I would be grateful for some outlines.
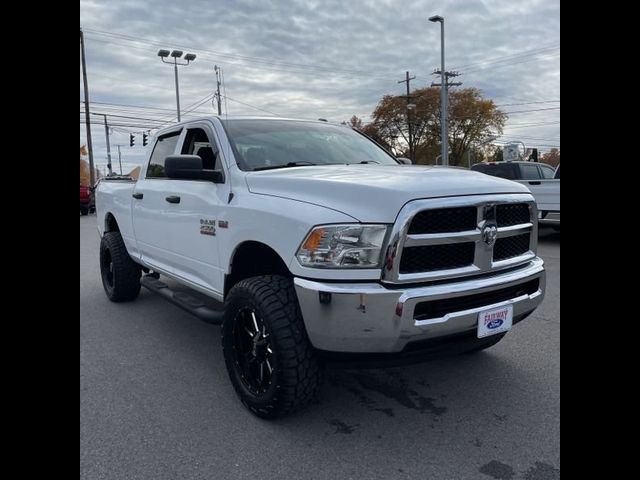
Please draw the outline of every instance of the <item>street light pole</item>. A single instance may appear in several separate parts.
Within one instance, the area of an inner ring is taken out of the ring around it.
[[[441,138],[442,148],[441,146],[442,163],[444,166],[448,166],[448,151],[447,112],[447,82],[445,70],[445,50],[444,17],[437,15],[429,18],[429,21],[434,22],[439,22],[441,25],[441,67],[440,71],[441,77]]]
[[[179,50],[174,50],[170,52],[168,51],[170,50],[160,49],[157,54],[161,59],[163,63],[173,63],[175,80],[176,96],[177,119],[179,123],[181,120],[180,110],[179,91],[178,66],[184,66],[189,65],[191,61],[195,60],[196,55],[191,53],[187,53],[184,57],[187,63],[178,63],[177,59],[183,56],[183,52]],[[173,58],[173,62],[165,61],[165,57],[166,58],[170,56]]]
[[[177,60],[174,56],[174,67],[175,81],[176,95],[177,115],[177,119],[179,123],[181,121],[180,112],[179,90],[178,69]]]

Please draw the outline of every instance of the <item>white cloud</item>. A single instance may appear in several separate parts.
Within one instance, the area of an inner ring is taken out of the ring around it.
[[[285,116],[345,120],[354,114],[367,118],[383,94],[401,94],[405,85],[397,83],[407,70],[416,75],[412,87],[428,86],[434,78],[430,72],[440,64],[440,25],[426,21],[434,13],[445,16],[447,68],[461,66],[463,87],[479,87],[499,104],[559,100],[559,2],[555,0],[461,0],[404,2],[389,0],[354,2],[338,1],[195,0],[190,2],[81,0],[81,24],[85,31],[91,101],[155,107],[167,110],[146,110],[124,107],[94,106],[93,111],[171,120],[175,107],[173,69],[155,56],[158,48],[179,49],[199,55],[193,64],[179,69],[182,109],[212,93],[215,87],[214,63],[224,68],[227,97]],[[559,109],[512,114],[505,132],[514,136],[537,138],[526,144],[559,145]],[[112,146],[120,142],[126,163],[140,162],[144,154],[142,147],[129,148],[127,133],[114,132]],[[103,126],[92,126],[96,163],[107,162]],[[228,100],[228,114],[260,114],[265,112]],[[502,107],[505,111],[530,110],[561,105],[556,103]],[[212,102],[205,102],[197,111],[216,113]],[[85,142],[84,125],[81,125],[81,142]],[[132,119],[120,119],[121,123],[136,122]],[[543,124],[524,127],[515,124]]]

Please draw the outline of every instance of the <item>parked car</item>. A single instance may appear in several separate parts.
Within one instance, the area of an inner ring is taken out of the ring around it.
[[[232,385],[246,408],[264,419],[287,414],[311,402],[320,389],[323,365],[331,361],[356,361],[367,367],[391,361],[417,361],[437,354],[479,351],[497,343],[514,325],[529,316],[544,299],[546,270],[537,254],[537,210],[533,196],[524,185],[464,169],[405,165],[360,133],[344,126],[318,121],[252,117],[209,117],[175,124],[159,131],[137,180],[103,178],[97,188],[97,217],[100,242],[100,271],[105,293],[114,303],[136,299],[141,285],[206,321],[222,325],[222,351]],[[159,279],[164,276],[193,291],[176,290]]]
[[[540,224],[552,226],[558,231],[560,226],[560,171],[559,166],[555,169],[548,164],[525,161],[516,161],[508,162],[483,162],[472,165],[471,169],[490,175],[513,180],[526,185],[534,196],[537,204]]]
[[[80,184],[80,211],[82,215],[86,215],[95,211],[95,197],[90,187]]]

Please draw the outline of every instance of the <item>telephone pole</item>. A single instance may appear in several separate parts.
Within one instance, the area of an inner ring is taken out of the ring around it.
[[[448,95],[449,87],[462,85],[462,82],[450,82],[448,77],[456,77],[462,74],[458,72],[450,72],[444,71],[442,69],[435,70],[432,74],[440,76],[444,81],[444,87],[441,79],[441,83],[431,83],[431,87],[441,87],[441,110],[442,108],[441,117],[441,131],[442,153],[442,163],[445,167],[449,165],[448,158]]]
[[[118,149],[118,157],[119,161],[120,175],[122,175],[123,174],[122,169],[121,156],[121,152],[120,147],[123,145],[118,145],[120,144],[116,145]]]
[[[221,71],[221,67],[216,66],[215,64],[214,68],[216,76],[217,89],[216,90],[217,103],[218,115],[222,115],[221,106],[221,102],[220,87],[221,83],[220,79]]]
[[[109,175],[113,174],[112,173],[112,165],[111,158],[110,145],[109,130],[107,120],[107,115],[103,113],[104,119],[105,130],[106,140],[107,153],[108,161],[107,166],[109,171]]]
[[[411,109],[416,107],[411,103],[410,86],[410,80],[415,79],[415,76],[410,77],[408,71],[406,71],[405,80],[398,81],[397,83],[406,83],[406,87],[407,115],[408,133],[409,153],[409,157],[412,162],[415,162],[414,155],[414,150],[412,128],[411,113]]]
[[[89,160],[90,176],[90,186],[92,190],[95,185],[95,178],[94,163],[90,122],[89,98],[88,87],[88,83],[86,69],[85,51],[84,44],[84,37],[82,29],[80,29],[81,56],[81,60],[83,75],[84,95],[86,126],[87,143]]]

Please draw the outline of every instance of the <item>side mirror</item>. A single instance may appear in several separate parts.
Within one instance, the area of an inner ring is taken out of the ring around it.
[[[200,156],[196,155],[174,155],[165,157],[165,172],[168,178],[186,180],[204,180],[211,181],[215,183],[224,183],[224,176],[222,170],[207,170],[202,168],[202,160]]]
[[[412,162],[409,158],[401,157],[399,157],[395,158],[402,164],[407,165],[411,165],[412,163]]]

